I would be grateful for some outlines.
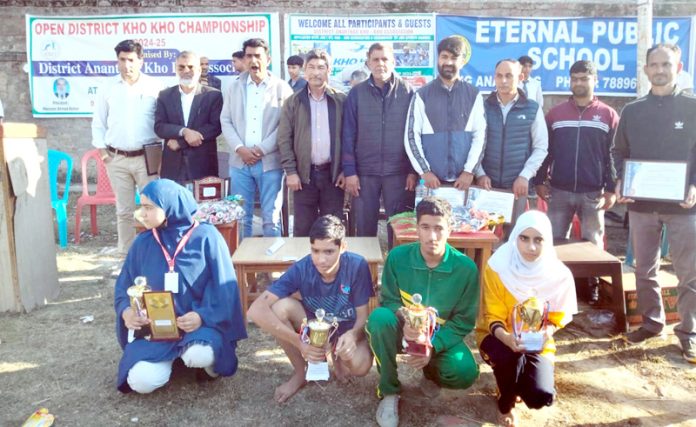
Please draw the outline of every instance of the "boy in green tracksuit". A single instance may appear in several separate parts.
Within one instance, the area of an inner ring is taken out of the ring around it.
[[[418,243],[395,247],[388,255],[382,276],[381,306],[373,311],[368,319],[366,327],[371,348],[376,359],[380,376],[378,395],[383,398],[377,411],[377,421],[380,426],[397,426],[400,384],[398,379],[396,357],[402,347],[402,337],[413,340],[419,336],[404,320],[401,308],[412,306],[412,295],[417,293],[422,296],[422,306],[435,308],[438,313],[437,321],[439,328],[433,336],[431,353],[426,356],[407,355],[405,359],[406,364],[417,369],[423,369],[424,378],[421,383],[421,390],[427,395],[434,396],[442,385],[448,388],[463,389],[469,387],[478,376],[478,367],[470,350],[463,341],[464,337],[473,330],[478,312],[479,300],[479,284],[477,267],[473,261],[446,243],[451,230],[450,224],[452,213],[450,205],[442,199],[427,197],[416,207]]]

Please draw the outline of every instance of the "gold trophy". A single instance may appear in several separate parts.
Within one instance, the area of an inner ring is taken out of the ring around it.
[[[301,329],[301,340],[306,343],[318,348],[324,348],[338,328],[338,324],[336,320],[331,323],[326,322],[324,319],[326,314],[324,309],[320,308],[315,311],[315,319],[308,321],[305,317]],[[328,380],[330,375],[327,361],[325,360],[322,362],[308,362],[305,378],[308,381]]]
[[[416,341],[410,341],[402,338],[402,344],[404,351],[408,354],[419,356],[427,356],[431,353],[432,345],[431,340],[435,330],[437,314],[435,309],[431,307],[424,307],[422,304],[422,296],[417,293],[412,295],[413,306],[407,308],[403,306],[402,312],[405,319],[411,328],[419,331],[419,335]]]
[[[549,302],[542,302],[533,296],[523,302],[515,305],[511,314],[511,321],[514,335],[524,347],[524,351],[528,353],[534,353],[539,352],[543,349],[544,341],[544,334],[543,330],[546,324],[549,308]]]
[[[147,280],[145,276],[139,276],[134,279],[134,284],[127,289],[127,294],[130,299],[130,305],[133,311],[140,317],[147,317],[144,307],[143,293],[151,291],[150,287],[147,284]],[[129,329],[128,336],[128,341],[129,343],[133,341],[137,338],[145,338],[150,334],[146,327],[145,327],[138,331]]]
[[[304,318],[302,330],[303,341],[311,345],[319,348],[323,348],[336,331],[338,326],[336,321],[329,323],[324,320],[325,316],[325,309],[320,308],[315,311],[315,319],[308,321]]]

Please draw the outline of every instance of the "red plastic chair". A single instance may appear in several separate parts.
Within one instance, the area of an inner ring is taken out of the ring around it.
[[[82,177],[82,194],[77,201],[75,220],[75,243],[79,245],[80,239],[80,235],[81,213],[84,206],[89,204],[90,208],[91,230],[93,235],[98,235],[97,216],[96,206],[101,205],[116,204],[116,200],[115,195],[110,184],[105,165],[102,160],[98,149],[88,151],[84,154],[81,161]],[[95,194],[89,194],[87,178],[88,174],[88,168],[90,160],[94,160],[97,168],[97,188]]]

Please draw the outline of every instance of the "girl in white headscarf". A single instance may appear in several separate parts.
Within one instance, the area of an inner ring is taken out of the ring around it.
[[[572,316],[577,310],[574,280],[570,271],[558,258],[553,247],[552,229],[548,217],[540,211],[528,211],[519,217],[513,229],[508,242],[501,246],[490,259],[483,273],[482,301],[476,328],[476,338],[483,359],[492,366],[497,383],[499,394],[498,399],[499,421],[502,426],[515,426],[513,409],[518,398],[524,401],[529,408],[538,409],[552,404],[555,395],[553,365],[555,349],[553,334],[572,320]],[[544,343],[541,352],[530,352],[514,334],[511,314],[515,305],[523,302],[533,296],[543,303],[548,302],[548,317],[542,330]]]

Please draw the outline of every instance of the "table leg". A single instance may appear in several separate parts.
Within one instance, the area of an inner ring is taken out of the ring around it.
[[[493,243],[483,245],[481,249],[481,263],[479,266],[479,270],[480,286],[483,287],[483,273],[486,267],[488,261],[492,254]]]
[[[612,285],[612,302],[613,310],[616,315],[617,325],[618,332],[626,332],[627,328],[626,315],[625,298],[622,280],[622,270],[621,263],[617,263],[617,265],[613,270],[611,275]]]
[[[235,268],[237,276],[240,300],[243,313],[242,312],[245,326],[247,322],[246,314],[247,316],[248,304],[247,300],[248,296],[248,289],[246,268],[243,266],[236,266]]]

